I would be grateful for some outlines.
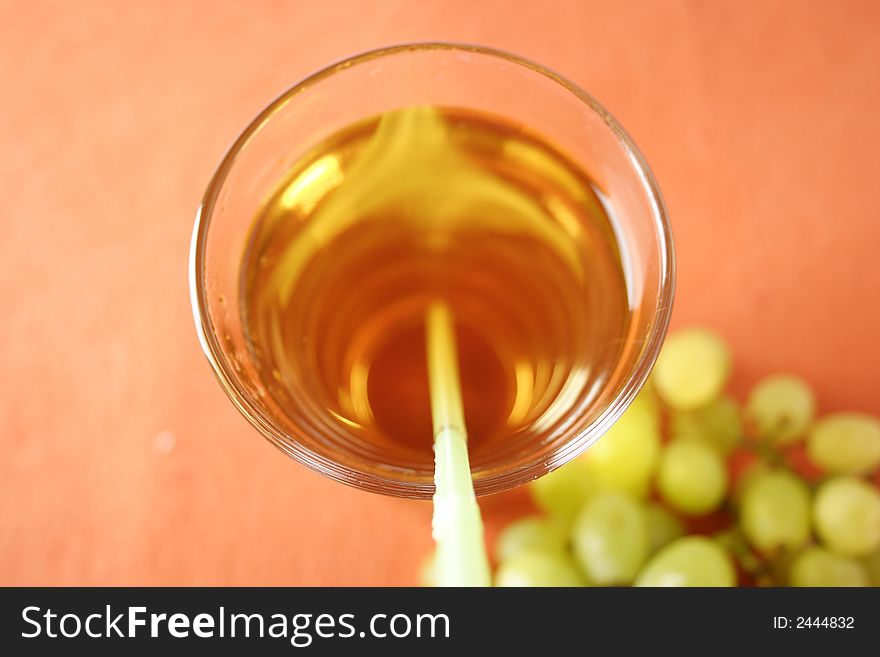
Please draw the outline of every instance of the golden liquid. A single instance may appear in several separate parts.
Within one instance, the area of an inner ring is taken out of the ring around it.
[[[332,135],[298,161],[256,217],[242,267],[243,319],[265,388],[294,425],[303,414],[322,415],[356,446],[400,467],[432,467],[432,432],[426,363],[424,315],[431,300],[444,299],[455,317],[463,398],[472,467],[478,468],[512,440],[540,439],[562,424],[574,405],[588,405],[613,370],[629,321],[629,305],[615,234],[592,180],[570,160],[540,137],[496,117],[461,110],[416,107],[368,119]]]

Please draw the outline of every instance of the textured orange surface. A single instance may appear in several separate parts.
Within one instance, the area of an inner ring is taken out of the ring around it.
[[[313,2],[1,2],[0,7],[0,235],[0,584],[407,584],[430,543],[430,506],[384,498],[336,485],[294,464],[257,435],[226,399],[197,346],[189,305],[185,266],[193,216],[208,177],[232,138],[268,100],[311,70],[357,50],[408,40],[465,40],[508,49],[545,63],[580,83],[608,106],[641,145],[660,182],[674,222],[680,272],[674,322],[711,324],[730,338],[737,359],[736,388],[741,391],[763,373],[791,369],[815,382],[823,408],[880,412],[880,75],[880,5],[869,1],[707,1]],[[484,504],[491,527],[523,501],[521,492]]]

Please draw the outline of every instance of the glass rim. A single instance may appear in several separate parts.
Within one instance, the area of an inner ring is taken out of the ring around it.
[[[526,58],[496,48],[457,42],[430,41],[405,43],[372,49],[340,59],[303,78],[282,92],[252,119],[227,150],[208,183],[197,211],[190,246],[188,269],[191,304],[199,343],[225,393],[239,411],[264,437],[294,460],[327,477],[359,489],[398,497],[428,499],[433,492],[433,484],[399,479],[352,469],[312,450],[281,429],[238,382],[234,369],[220,344],[209,310],[205,282],[205,249],[215,204],[228,174],[254,134],[295,96],[314,84],[343,70],[378,58],[408,52],[441,51],[469,52],[500,59],[530,70],[560,85],[595,112],[612,132],[628,157],[649,202],[659,249],[659,283],[652,325],[645,339],[645,347],[621,389],[596,419],[573,436],[546,458],[537,459],[516,468],[487,476],[474,482],[476,493],[482,495],[497,493],[518,486],[550,472],[584,452],[616,422],[645,383],[657,358],[670,321],[675,287],[675,261],[672,232],[667,211],[654,176],[639,148],[621,125],[602,104],[578,85],[545,66]]]

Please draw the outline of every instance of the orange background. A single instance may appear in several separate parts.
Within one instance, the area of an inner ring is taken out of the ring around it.
[[[880,5],[868,1],[533,1],[235,2],[0,2],[0,223],[0,584],[408,584],[430,544],[430,506],[375,496],[332,483],[288,460],[257,435],[226,399],[197,346],[185,275],[193,215],[213,168],[235,135],[270,98],[312,70],[355,51],[410,40],[462,40],[508,49],[547,64],[584,86],[616,115],[639,143],[664,190],[677,238],[679,277],[674,322],[711,324],[730,339],[736,358],[735,389],[740,393],[760,375],[779,370],[797,371],[816,384],[822,410],[851,409],[880,413],[880,38]],[[490,529],[523,501],[522,492],[485,502]]]

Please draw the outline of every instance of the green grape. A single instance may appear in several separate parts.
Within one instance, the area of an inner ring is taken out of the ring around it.
[[[866,556],[880,546],[880,493],[872,486],[859,478],[848,476],[839,476],[828,481],[821,486],[816,495],[813,508],[813,519],[816,532],[826,547],[843,556],[856,557]]]
[[[745,415],[752,424],[760,437],[782,444],[789,444],[797,441],[803,437],[814,417],[816,403],[813,391],[802,379],[789,375],[774,375],[761,380],[750,392],[745,409]]]
[[[420,567],[419,572],[419,584],[424,587],[437,587],[436,556],[436,551],[432,550],[430,554],[425,558]]]
[[[646,587],[733,587],[736,582],[736,573],[733,563],[725,549],[712,539],[701,536],[687,536],[676,540],[661,550],[648,562],[635,581],[635,586]]]
[[[678,438],[692,439],[704,442],[726,456],[739,444],[742,436],[742,425],[738,403],[728,396],[723,396],[698,409],[683,411],[673,410],[670,419],[670,435],[673,439]]]
[[[862,560],[862,564],[865,569],[871,586],[876,587],[880,587],[880,549],[873,552]]]
[[[596,491],[596,485],[583,459],[575,459],[554,471],[532,482],[528,486],[533,499],[538,508],[555,518],[565,526],[570,524],[587,499]]]
[[[694,328],[676,331],[667,338],[653,371],[653,378],[657,391],[663,400],[672,407],[681,410],[695,409],[708,403],[720,396],[730,374],[731,358],[727,346],[715,333],[705,329]]]
[[[821,547],[812,546],[802,551],[793,561],[789,569],[788,578],[788,585],[796,587],[863,587],[868,585],[868,578],[864,568],[859,562],[833,553]]]
[[[585,585],[583,578],[568,556],[563,553],[558,553],[539,551],[525,551],[501,562],[495,576],[495,586],[500,587],[576,587]]]
[[[654,553],[674,540],[684,535],[685,529],[681,521],[661,504],[647,504],[645,511],[647,524],[649,548],[649,554]]]
[[[513,522],[506,526],[499,535],[495,544],[495,557],[500,562],[509,560],[521,552],[530,551],[539,551],[564,554],[566,547],[566,535],[557,523],[550,520],[538,517],[527,517]]]
[[[835,413],[824,417],[815,423],[807,437],[807,451],[810,458],[815,464],[832,474],[862,474],[870,472],[880,464],[880,420],[869,415],[856,413]]]
[[[596,585],[623,585],[632,581],[647,556],[649,548],[647,522],[643,506],[630,495],[614,491],[606,491],[597,494],[588,501],[575,521],[572,537],[575,557],[590,582]]]
[[[695,516],[704,515],[718,508],[723,500],[727,484],[727,473],[724,461],[718,452],[699,442],[679,439],[671,442],[664,448],[659,464],[657,481],[659,492],[666,503],[674,509],[685,514]]]
[[[796,476],[785,470],[762,471],[749,483],[743,492],[740,502],[740,523],[743,533],[754,548],[765,553],[771,553],[783,549],[797,549],[808,541],[810,536],[810,492],[805,483]]]
[[[742,500],[750,486],[764,474],[774,471],[773,467],[763,460],[756,460],[747,466],[746,470],[741,474],[735,483],[731,495],[731,500],[738,509],[741,505]]]
[[[589,450],[583,458],[587,469],[599,488],[624,491],[638,497],[644,497],[648,492],[660,449],[660,416],[656,399],[651,391],[642,391],[616,423]]]

